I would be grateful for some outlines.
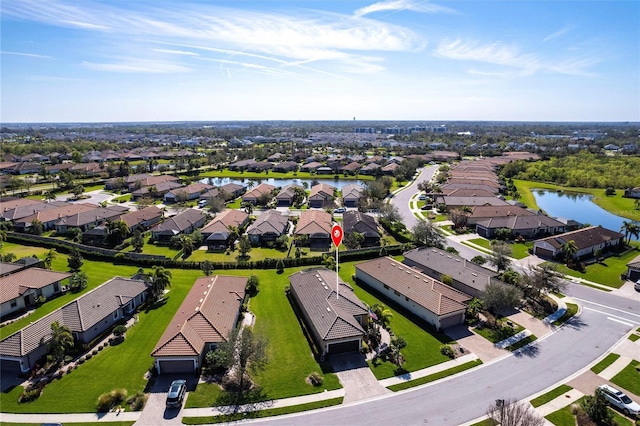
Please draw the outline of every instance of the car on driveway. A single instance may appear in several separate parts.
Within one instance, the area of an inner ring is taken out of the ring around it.
[[[346,212],[346,208],[344,207],[339,207],[334,210],[334,213],[344,213]]]
[[[186,392],[186,380],[174,380],[171,384],[167,395],[166,404],[167,408],[181,408]]]
[[[638,416],[640,413],[640,404],[639,404],[632,400],[624,393],[617,389],[605,384],[598,387],[603,393],[605,398],[610,405],[614,406],[620,410],[627,415]]]

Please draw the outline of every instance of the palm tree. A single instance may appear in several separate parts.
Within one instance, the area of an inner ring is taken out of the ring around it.
[[[62,361],[68,350],[72,348],[74,344],[73,336],[69,328],[63,325],[60,325],[58,321],[51,323],[51,339],[48,344],[48,353],[54,361],[58,363]]]
[[[629,242],[630,243],[631,236],[633,236],[637,239],[639,239],[640,237],[640,224],[635,222],[630,226],[629,233],[630,233]]]
[[[630,229],[633,223],[634,222],[628,221],[623,221],[620,231],[625,233],[625,239],[629,240],[630,238]]]
[[[107,240],[111,246],[115,246],[122,243],[127,237],[130,233],[130,229],[123,220],[113,221],[107,220],[105,226],[107,233]]]
[[[571,260],[578,251],[578,248],[574,240],[570,240],[561,245],[561,252],[564,253],[566,263],[569,264]]]
[[[178,238],[177,244],[179,248],[183,253],[183,258],[185,258],[190,256],[194,248],[193,240],[191,236],[185,234],[181,234]]]
[[[375,304],[371,307],[373,312],[377,318],[377,320],[383,328],[387,329],[393,316],[393,314],[388,308],[381,304]]]
[[[50,249],[46,254],[44,259],[43,262],[45,268],[47,269],[51,269],[53,260],[57,259],[57,253],[54,249]]]
[[[246,201],[248,202],[243,202],[241,206],[245,211],[247,214],[251,215],[253,212],[254,207],[253,203]]]
[[[56,200],[56,196],[54,192],[52,191],[46,191],[44,195],[45,200],[49,203]]]
[[[166,269],[162,266],[154,265],[152,268],[151,279],[152,287],[151,292],[158,301],[162,298],[164,290],[171,285],[170,279],[172,278],[172,272]]]

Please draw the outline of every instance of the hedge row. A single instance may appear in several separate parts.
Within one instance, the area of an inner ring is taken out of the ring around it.
[[[42,246],[49,248],[54,248],[67,254],[71,249],[77,249],[85,258],[97,260],[106,260],[111,262],[146,267],[160,265],[168,268],[189,269],[201,269],[203,262],[197,261],[183,261],[171,259],[163,256],[151,255],[127,252],[122,252],[65,241],[52,238],[12,232],[7,232],[8,241],[24,244]],[[329,252],[314,256],[308,256],[297,258],[267,259],[255,261],[223,262],[210,262],[214,269],[276,269],[280,266],[285,268],[303,266],[310,266],[322,264],[326,257],[333,254]],[[393,256],[401,254],[412,247],[406,244],[350,250],[340,252],[340,261],[352,261],[369,259],[387,255]]]

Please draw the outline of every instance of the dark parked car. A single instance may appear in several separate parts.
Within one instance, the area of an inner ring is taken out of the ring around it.
[[[166,404],[167,407],[174,407],[181,408],[186,392],[186,380],[174,380],[171,384],[167,395]]]

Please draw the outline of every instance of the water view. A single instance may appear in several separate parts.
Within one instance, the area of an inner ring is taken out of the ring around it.
[[[224,185],[228,183],[235,183],[245,185],[250,181],[253,181],[256,186],[261,183],[266,183],[278,187],[283,187],[290,184],[297,184],[303,186],[305,181],[310,189],[313,179],[300,179],[296,178],[292,179],[284,179],[268,178],[260,179],[256,178],[234,179],[224,177],[226,178],[204,178],[199,181],[203,183],[210,183],[209,179],[212,179],[212,184],[218,186]],[[315,180],[321,183],[327,184],[337,188],[339,190],[341,190],[343,186],[353,183],[363,187],[366,186],[365,182],[360,180],[344,180],[324,179],[316,178]]]
[[[623,222],[628,219],[613,214],[605,210],[593,202],[591,194],[549,191],[543,190],[533,190],[533,194],[539,207],[546,212],[549,216],[573,219],[583,224],[600,225],[608,229],[620,232]]]

